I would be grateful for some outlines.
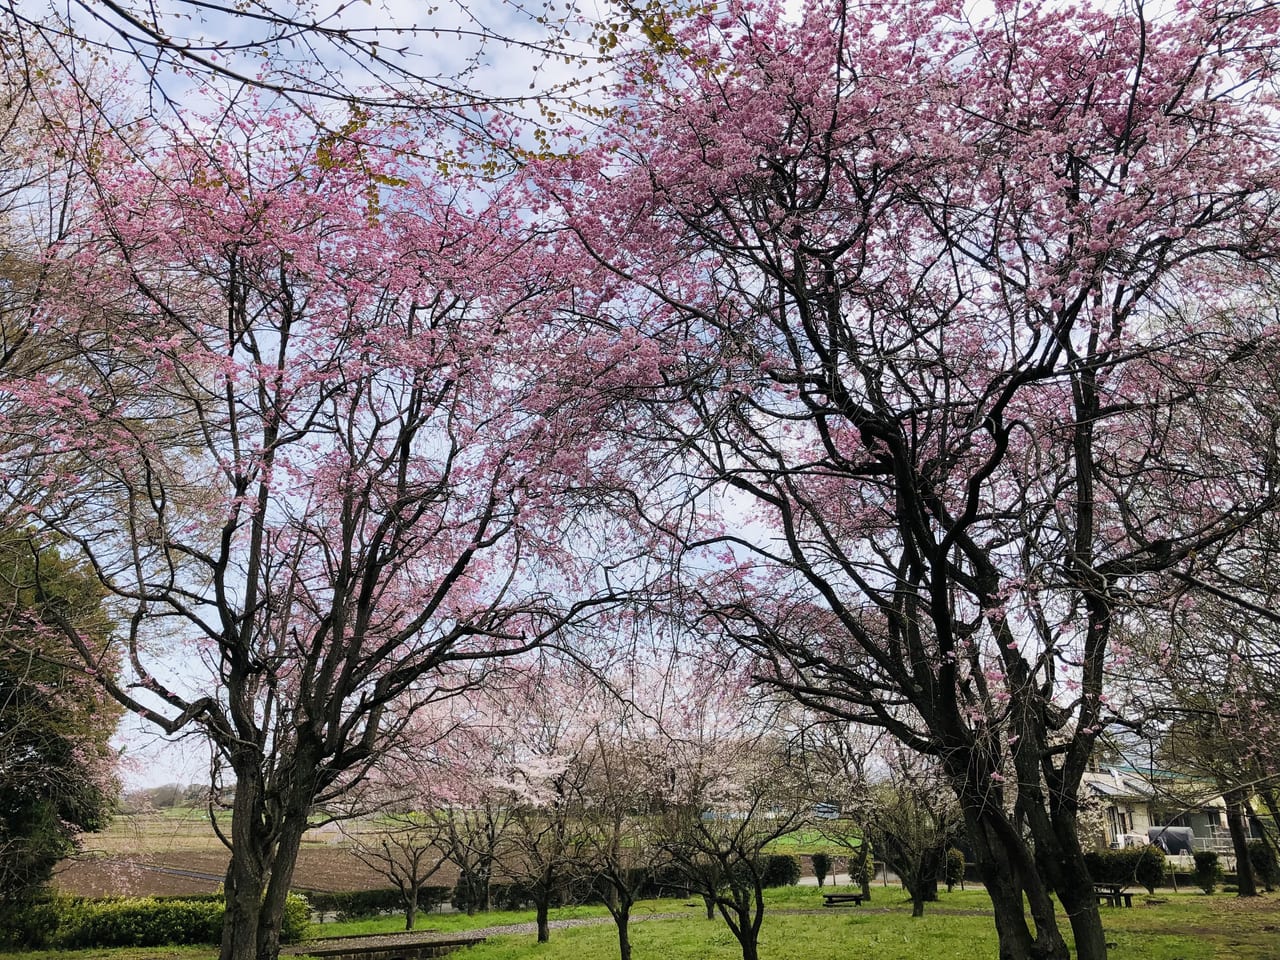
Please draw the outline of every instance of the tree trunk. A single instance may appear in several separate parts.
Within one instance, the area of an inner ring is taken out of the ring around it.
[[[1052,902],[1036,875],[1030,854],[1001,811],[992,807],[988,799],[979,795],[975,798],[961,794],[969,839],[974,846],[975,860],[992,902],[999,945],[999,960],[1069,960],[1069,952],[1056,924]],[[1024,902],[1024,891],[1031,902],[1036,926],[1035,936],[1028,925]]]
[[[406,931],[412,931],[416,924],[416,917],[418,908],[419,884],[413,881],[409,886],[409,899],[406,905],[406,911],[405,915],[406,925],[405,927]]]
[[[469,870],[462,874],[463,887],[466,892],[465,903],[465,913],[470,917],[476,914],[482,893],[479,874]]]
[[[260,777],[255,755],[245,764],[236,766],[237,786],[232,812],[231,843],[231,858],[227,869],[224,893],[225,908],[220,955],[220,960],[257,960],[259,936],[263,910],[263,896],[271,866],[271,838],[266,833]]]
[[[631,946],[629,938],[629,921],[630,905],[625,898],[621,898],[621,902],[614,913],[614,918],[617,929],[617,934],[620,960],[631,960]]]
[[[715,920],[715,912],[716,904],[714,898],[704,893],[702,897],[704,901],[706,915],[706,919],[711,920]]]
[[[1098,905],[1079,840],[1077,810],[1072,806],[1053,811],[1052,818],[1058,856],[1055,865],[1055,891],[1072,925],[1077,960],[1107,960],[1107,946]]]
[[[1271,816],[1273,823],[1280,828],[1280,799],[1278,799],[1276,789],[1268,788],[1260,791],[1260,796],[1263,802]],[[1277,837],[1273,835],[1271,838],[1273,849],[1280,848],[1280,842],[1277,842]]]
[[[758,960],[758,936],[762,918],[762,899],[756,898],[757,908],[753,918],[748,893],[735,887],[732,892],[732,904],[727,898],[718,902],[723,917],[740,945],[743,960]]]
[[[307,783],[294,786],[286,808],[281,814],[272,868],[269,875],[259,921],[257,955],[259,960],[277,960],[281,944],[281,929],[298,854],[307,825],[312,796],[311,785]]]
[[[536,911],[537,943],[545,943],[549,941],[549,916],[550,891],[539,891],[535,901]]]
[[[1273,824],[1280,826],[1280,803],[1274,789],[1259,790],[1259,796],[1271,817]],[[1274,831],[1270,831],[1265,828],[1265,822],[1260,820],[1259,825],[1263,827],[1261,839],[1270,851],[1273,864],[1280,864],[1280,839]],[[1265,880],[1265,889],[1269,892],[1273,891],[1274,883],[1271,875]]]
[[[279,954],[282,922],[297,856],[306,827],[314,785],[310,779],[287,781],[284,794],[278,798],[269,797],[263,786],[261,761],[256,751],[248,750],[248,757],[232,757],[237,780],[232,812],[231,840],[232,848],[225,887],[225,910],[220,960],[276,960]],[[314,769],[314,763],[308,766],[305,756],[299,758],[300,769]]]
[[[1247,831],[1245,823],[1245,795],[1241,789],[1227,791],[1224,795],[1227,823],[1236,859],[1238,897],[1252,897],[1258,895],[1256,880],[1251,860],[1249,856]]]
[[[936,877],[930,877],[925,874],[926,865],[923,860],[920,864],[914,865],[914,869],[904,870],[901,876],[903,883],[911,897],[913,906],[912,917],[920,917],[924,915],[924,906],[926,902],[938,900]]]
[[[937,877],[941,861],[941,853],[936,849],[928,849],[920,855],[919,863],[915,865],[914,876],[911,888],[913,906],[912,917],[924,916],[924,903],[939,900]]]
[[[258,926],[262,907],[260,894],[263,884],[263,877],[251,870],[244,856],[237,858],[234,853],[228,868],[224,887],[225,909],[221,946],[219,960],[256,960]]]

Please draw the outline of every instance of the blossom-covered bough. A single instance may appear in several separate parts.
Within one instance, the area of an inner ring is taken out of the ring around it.
[[[637,473],[690,493],[678,521],[661,501],[649,514],[673,538],[704,626],[756,656],[758,676],[824,711],[885,727],[910,747],[939,758],[957,797],[996,915],[1002,958],[1066,958],[1054,900],[1066,909],[1079,958],[1103,958],[1107,950],[1077,833],[1078,786],[1099,732],[1126,708],[1109,675],[1131,652],[1115,640],[1132,611],[1169,602],[1176,584],[1219,582],[1220,561],[1276,503],[1276,328],[1265,305],[1280,246],[1275,90],[1277,11],[1267,4],[1201,3],[1161,9],[999,4],[981,20],[957,4],[859,4],[819,0],[794,13],[778,2],[729,3],[668,24],[634,59],[597,146],[529,174],[544,216],[544,254],[565,284],[546,306],[584,325],[584,350],[614,398],[599,409]]]
[[[43,493],[24,513],[91,566],[122,628],[114,639],[122,675],[99,677],[118,701],[172,735],[195,730],[212,745],[215,781],[234,785],[223,960],[277,955],[281,910],[311,811],[361,779],[422,708],[481,684],[491,664],[572,631],[589,612],[619,596],[599,571],[624,563],[625,538],[586,561],[571,476],[582,441],[552,415],[557,399],[542,397],[529,347],[552,338],[520,304],[530,293],[518,272],[520,236],[500,199],[470,207],[462,182],[424,175],[391,157],[413,152],[408,131],[350,124],[339,135],[318,134],[305,119],[247,104],[188,121],[210,132],[202,143],[150,127],[129,141],[106,138],[78,156],[92,199],[72,211],[74,226],[48,254],[72,280],[45,294],[36,307],[32,344],[73,338],[77,350],[67,362],[5,377],[3,413],[26,440],[6,461]],[[67,620],[63,639],[88,659],[98,650]]]

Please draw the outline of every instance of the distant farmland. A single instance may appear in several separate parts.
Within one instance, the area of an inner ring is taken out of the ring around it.
[[[119,817],[105,833],[84,836],[84,853],[60,864],[54,885],[65,894],[85,896],[122,895],[167,895],[215,892],[221,885],[229,856],[211,828],[205,810],[180,808],[161,812]],[[299,890],[340,891],[387,887],[389,882],[349,853],[337,829],[331,826],[312,831],[305,837],[294,874],[293,887]],[[447,863],[430,883],[455,883],[456,870]]]

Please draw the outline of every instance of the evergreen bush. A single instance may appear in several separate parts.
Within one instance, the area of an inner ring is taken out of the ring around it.
[[[403,912],[403,903],[400,890],[388,887],[366,890],[331,892],[308,892],[307,897],[313,910],[322,913],[337,913],[339,920],[353,920]],[[418,891],[418,905],[420,910],[429,911],[449,902],[454,891],[453,887],[442,885],[424,885]]]
[[[221,898],[200,897],[191,899],[144,897],[98,899],[55,897],[35,902],[12,916],[5,916],[4,936],[6,943],[18,946],[68,949],[165,946],[219,943],[222,933],[224,904]],[[286,904],[281,933],[282,942],[296,942],[305,935],[310,919],[310,906],[304,897],[290,893]]]
[[[816,853],[811,856],[811,865],[820,888],[824,886],[825,879],[831,872],[831,858],[827,855],[823,853]]]
[[[1254,871],[1257,881],[1262,884],[1267,891],[1272,891],[1280,881],[1280,864],[1278,864],[1275,852],[1269,844],[1262,840],[1253,840],[1248,845],[1249,859]]]
[[[801,876],[801,867],[799,858],[791,855],[769,855],[765,859],[762,871],[763,886],[767,888],[797,885]]]
[[[1162,882],[1165,872],[1165,855],[1157,846],[1149,846],[1089,852],[1085,856],[1086,866],[1093,881],[1097,883],[1128,885],[1136,883],[1142,885],[1151,893]]]
[[[952,892],[955,885],[963,882],[966,863],[963,852],[957,848],[951,847],[946,851],[945,868],[945,881],[948,892]]]
[[[1193,881],[1207,894],[1212,894],[1223,877],[1223,870],[1217,853],[1212,851],[1198,851],[1193,854],[1195,866]]]

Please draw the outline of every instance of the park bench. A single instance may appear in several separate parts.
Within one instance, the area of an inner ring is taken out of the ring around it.
[[[1094,883],[1094,891],[1099,903],[1115,907],[1121,906],[1122,902],[1125,907],[1132,907],[1132,893],[1125,890],[1122,885],[1116,884]]]
[[[824,907],[831,907],[847,903],[851,903],[855,906],[860,906],[863,900],[862,893],[828,893],[823,895]]]

